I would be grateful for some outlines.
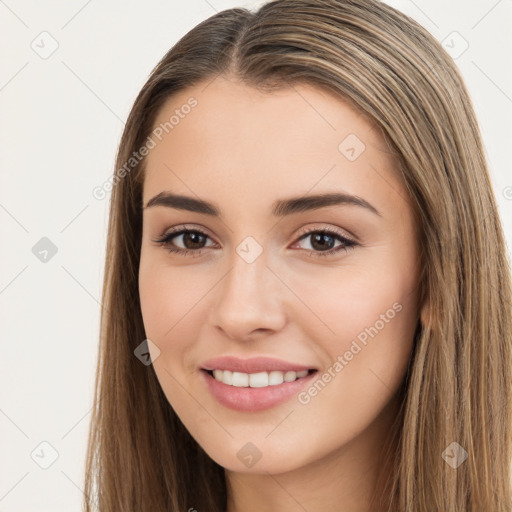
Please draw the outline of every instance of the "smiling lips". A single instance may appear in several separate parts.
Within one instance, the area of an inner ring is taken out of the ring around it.
[[[231,356],[225,356],[206,361],[201,368],[208,387],[213,396],[223,405],[232,409],[244,411],[258,411],[275,406],[289,399],[301,389],[317,370],[306,366],[266,357],[259,357],[248,359],[242,359]]]

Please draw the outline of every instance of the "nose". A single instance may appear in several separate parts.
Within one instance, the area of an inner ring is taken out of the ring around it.
[[[210,320],[211,324],[225,336],[233,340],[243,341],[264,335],[268,335],[283,328],[286,323],[286,317],[284,303],[286,299],[286,293],[291,294],[280,279],[276,276],[276,272],[268,267],[268,262],[263,252],[255,261],[248,263],[234,251],[231,267],[217,285],[218,289],[214,304],[211,311]]]

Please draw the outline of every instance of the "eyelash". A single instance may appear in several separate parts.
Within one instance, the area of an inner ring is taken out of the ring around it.
[[[347,251],[354,248],[359,244],[343,235],[335,230],[329,229],[324,229],[312,228],[301,232],[297,241],[298,242],[312,234],[318,233],[325,234],[336,238],[344,244],[326,251],[305,250],[311,255],[318,257],[330,256],[342,251]],[[205,233],[198,229],[192,229],[178,228],[168,232],[160,238],[152,241],[166,248],[167,252],[178,254],[182,256],[186,256],[197,257],[202,255],[204,248],[195,250],[191,249],[184,249],[172,247],[169,244],[172,239],[183,234],[192,233],[196,233],[211,238]]]

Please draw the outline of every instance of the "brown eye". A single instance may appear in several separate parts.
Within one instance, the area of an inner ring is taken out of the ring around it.
[[[169,252],[181,254],[186,255],[184,254],[197,253],[193,255],[198,255],[202,254],[202,250],[206,247],[205,243],[209,238],[209,236],[201,231],[197,230],[183,229],[172,231],[167,233],[159,239],[153,241],[166,248]],[[176,246],[174,239],[178,240],[184,247]]]
[[[344,250],[345,251],[358,245],[355,241],[351,240],[336,231],[315,229],[308,231],[299,238],[299,242],[303,240],[310,240],[309,244],[311,248],[306,248],[312,256],[327,256],[332,255]],[[338,245],[335,244],[339,241]]]
[[[194,231],[184,232],[179,234],[175,234],[172,238],[176,238],[180,236],[182,237],[182,242],[185,246],[186,249],[198,249],[203,248],[203,245],[208,237],[201,233]]]

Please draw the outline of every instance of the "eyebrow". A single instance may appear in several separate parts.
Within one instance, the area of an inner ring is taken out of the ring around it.
[[[336,205],[349,205],[362,207],[381,217],[380,212],[373,206],[361,197],[344,193],[325,193],[313,195],[295,197],[277,200],[272,204],[272,213],[274,216],[281,217]],[[220,216],[220,209],[215,205],[207,201],[164,191],[151,198],[144,208],[148,208],[160,206],[204,214],[212,216]]]

